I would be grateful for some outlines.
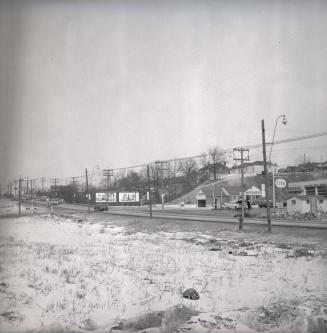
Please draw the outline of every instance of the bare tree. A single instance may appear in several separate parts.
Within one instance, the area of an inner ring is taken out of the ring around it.
[[[160,184],[160,173],[158,169],[155,165],[156,164],[152,164],[151,166],[150,164],[150,176],[151,188],[153,185],[153,187],[155,194],[155,199],[158,203],[160,200],[160,196],[159,192]]]
[[[175,161],[173,162],[168,162],[167,165],[167,183],[168,195],[168,199],[169,201],[172,197],[176,197],[177,193],[177,176],[178,166],[176,162]]]
[[[219,146],[215,146],[211,148],[210,148],[207,153],[204,153],[201,158],[201,164],[206,168],[209,170],[209,174],[212,173],[213,175],[214,180],[217,180],[217,172],[219,168],[219,165],[224,163],[226,159],[225,157],[225,153]]]
[[[137,172],[133,171],[129,171],[126,176],[119,179],[118,182],[118,187],[123,190],[135,190],[139,189],[142,179],[141,174]]]
[[[186,184],[189,189],[197,178],[197,173],[198,167],[196,162],[194,159],[190,158],[191,159],[184,160],[180,162],[179,167],[179,171],[185,176],[186,180]]]

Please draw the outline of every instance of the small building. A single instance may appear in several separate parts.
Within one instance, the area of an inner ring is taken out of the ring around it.
[[[236,201],[241,199],[242,195],[242,187],[240,186],[226,186],[221,188],[224,196],[228,200],[223,200],[223,202],[229,201]],[[244,188],[244,194],[245,198],[251,202],[256,202],[262,199],[263,195],[263,191],[257,187],[253,185],[253,186]]]
[[[207,203],[207,198],[205,194],[204,194],[202,190],[200,190],[197,195],[196,198],[197,207],[206,207]]]
[[[302,214],[310,212],[316,215],[319,211],[323,211],[325,214],[327,211],[327,199],[322,196],[297,195],[290,197],[287,201],[287,209],[288,213],[292,215],[296,213],[298,213]]]
[[[249,200],[252,204],[252,202],[256,202],[262,199],[262,190],[256,187],[257,186],[253,186],[249,188],[245,191],[246,200]]]

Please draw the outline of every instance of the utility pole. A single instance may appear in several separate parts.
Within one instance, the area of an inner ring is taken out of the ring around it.
[[[263,153],[264,167],[265,185],[267,213],[268,231],[271,232],[271,216],[269,198],[269,185],[267,167],[266,149],[265,134],[265,130],[264,121],[262,118],[261,122],[262,132],[262,137]]]
[[[22,183],[23,179],[19,178],[18,183],[19,183],[18,188],[18,193],[19,199],[18,197],[19,201],[19,214],[21,214],[21,193]]]
[[[108,168],[103,170],[103,176],[106,176],[107,178],[107,197],[106,195],[107,201],[107,206],[109,209],[109,189],[110,177],[113,176],[113,169],[109,169],[109,166]]]
[[[26,197],[28,197],[29,190],[29,186],[27,185],[29,185],[28,178],[27,176],[26,179]]]
[[[54,188],[55,194],[57,197],[57,184],[58,180],[56,177],[54,180]]]
[[[36,181],[31,179],[30,182],[31,180],[31,193],[32,207],[32,212],[34,215],[34,207],[33,192],[33,186],[35,182]]]
[[[150,178],[149,165],[147,165],[147,170],[148,186],[148,199],[149,203],[150,215],[150,219],[152,219],[152,208],[151,193]]]
[[[155,164],[157,169],[160,170],[161,186],[161,194],[162,210],[163,214],[165,212],[164,201],[164,195],[165,197],[164,190],[163,175],[163,171],[166,170],[166,166],[165,166],[167,162],[165,161],[156,161]]]
[[[88,192],[88,172],[86,167],[85,171],[86,183],[86,188],[85,190],[87,198],[88,206],[88,213],[90,213],[90,194]]]
[[[34,182],[31,178],[30,181],[30,197],[32,200],[33,196],[33,184]]]
[[[14,196],[16,200],[17,188],[17,180],[14,180]],[[1,194],[1,188],[0,190],[0,196]]]
[[[235,161],[240,160],[241,162],[241,193],[242,207],[241,216],[239,220],[240,224],[239,225],[239,230],[241,231],[243,230],[244,212],[244,175],[243,168],[244,156],[244,152],[245,152],[249,153],[249,149],[245,149],[243,147],[239,148],[234,148],[233,150],[234,154],[235,152],[240,152],[241,156],[240,158],[236,157],[235,157],[235,153],[233,158]],[[249,161],[249,154],[245,160]]]
[[[73,191],[73,200],[72,198],[73,204],[75,204],[75,178],[78,178],[76,177],[72,177]]]
[[[42,192],[44,192],[44,186],[45,178],[43,177],[41,178],[42,188]]]

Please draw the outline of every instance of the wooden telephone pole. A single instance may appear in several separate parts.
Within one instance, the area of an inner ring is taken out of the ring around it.
[[[168,169],[167,168],[166,166],[167,162],[165,161],[156,161],[155,163],[156,169],[160,171],[161,187],[161,196],[162,210],[163,214],[165,212],[164,201],[164,190],[163,175],[163,171]]]
[[[56,177],[54,180],[54,187],[55,195],[57,198],[57,186],[58,180]]]
[[[75,203],[75,185],[76,181],[74,180],[78,177],[72,177],[72,182],[73,194],[73,198],[72,199],[74,205]]]
[[[150,215],[150,219],[152,219],[152,206],[151,193],[150,178],[149,165],[147,165],[147,171],[148,187],[148,192],[149,198],[148,196],[149,205]]]
[[[241,162],[241,192],[242,208],[241,215],[239,221],[240,222],[239,226],[239,230],[241,231],[243,230],[244,212],[244,201],[245,203],[244,196],[244,181],[243,164],[244,160],[248,161],[249,160],[249,156],[248,154],[246,158],[244,158],[244,152],[245,152],[249,153],[249,149],[245,149],[242,147],[238,148],[234,148],[233,151],[234,155],[233,159],[237,161],[240,160]],[[240,152],[241,155],[240,158],[235,156],[235,152]]]
[[[103,170],[103,176],[106,176],[107,178],[107,206],[109,209],[109,189],[110,177],[113,176],[113,169],[109,169],[109,166],[108,168]]]
[[[88,207],[88,213],[90,213],[90,195],[88,189],[88,172],[86,167],[85,171],[86,183],[85,193],[86,192]]]
[[[19,178],[18,185],[18,189],[19,205],[19,214],[21,214],[21,192],[23,179]]]
[[[43,177],[41,178],[42,188],[42,194],[44,191],[44,186],[45,178]]]

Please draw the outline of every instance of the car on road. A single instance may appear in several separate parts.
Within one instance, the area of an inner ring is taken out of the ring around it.
[[[242,200],[237,200],[239,201],[233,201],[224,203],[223,206],[224,209],[228,209],[241,210],[242,208]],[[244,207],[245,210],[249,209],[247,202],[245,202]],[[251,205],[250,208],[252,207]]]
[[[94,207],[94,211],[108,211],[108,205],[106,204],[96,204]]]
[[[65,202],[63,201],[65,200],[58,198],[54,198],[56,199],[50,199],[49,202],[50,205],[59,205]]]
[[[232,202],[227,202],[223,203],[222,207],[225,209],[229,209],[229,210],[233,209],[234,210],[241,209],[241,200],[240,202],[238,201],[230,201]]]

